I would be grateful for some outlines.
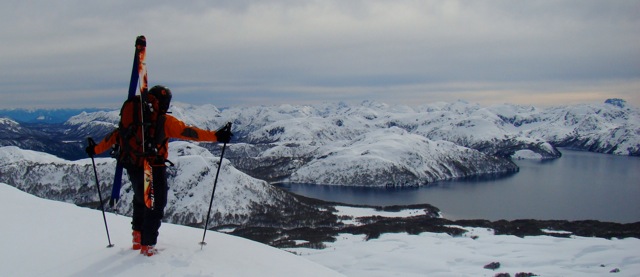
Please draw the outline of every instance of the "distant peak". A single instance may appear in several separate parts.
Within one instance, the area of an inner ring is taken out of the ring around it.
[[[608,104],[613,105],[618,107],[623,108],[625,107],[627,102],[625,100],[617,98],[610,98],[605,101],[605,104]]]

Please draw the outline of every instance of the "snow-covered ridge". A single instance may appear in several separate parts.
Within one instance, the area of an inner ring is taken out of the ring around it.
[[[1,118],[0,116],[0,130],[5,133],[15,133],[20,131],[20,124],[17,122],[11,119],[7,118]]]
[[[310,141],[321,144],[344,140],[349,140],[372,131],[396,126],[434,140],[445,140],[480,150],[487,150],[487,143],[500,148],[500,142],[523,149],[532,148],[542,154],[550,150],[536,149],[536,144],[549,143],[553,145],[571,146],[586,150],[623,155],[639,155],[640,136],[639,132],[640,112],[638,108],[611,104],[588,104],[543,108],[506,104],[485,107],[460,101],[451,103],[438,102],[413,108],[408,106],[392,106],[370,101],[365,101],[358,105],[351,105],[344,103],[329,103],[313,105],[290,105],[243,107],[232,107],[221,111],[212,105],[197,106],[177,103],[171,107],[172,114],[190,124],[208,129],[216,129],[232,121],[238,142],[255,143],[293,142]],[[85,127],[114,127],[118,120],[118,111],[106,112],[83,113],[70,119],[66,125]],[[572,140],[583,141],[588,138],[591,144],[585,145],[566,145]],[[554,156],[553,150],[549,155]]]
[[[40,197],[83,205],[95,205],[99,200],[96,192],[94,175],[90,159],[68,161],[48,154],[11,147],[0,147],[0,181]],[[165,219],[173,223],[193,226],[204,225],[204,220],[212,192],[214,179],[219,159],[200,146],[186,142],[173,142],[170,146],[170,158],[176,165],[168,169],[168,181],[170,189],[167,208],[165,212]],[[260,180],[250,177],[234,168],[228,160],[223,160],[215,197],[216,201],[211,213],[215,225],[236,224],[244,224],[257,211],[263,212],[278,208],[279,202],[295,202],[290,196]],[[109,199],[116,161],[111,158],[95,158],[103,198]],[[118,212],[130,215],[133,194],[125,173]]]
[[[0,125],[12,125],[14,126],[19,124],[17,122],[13,120],[8,118],[4,118],[0,117]]]
[[[0,118],[0,146],[16,146],[24,149],[28,149],[68,157],[77,157],[80,147],[67,143],[69,140],[53,134],[50,129],[55,129],[60,125],[55,125],[56,127],[47,127],[53,125],[47,125],[43,124],[36,126],[28,125],[24,126],[16,121],[6,118]]]
[[[116,110],[112,111],[102,111],[89,113],[83,112],[77,115],[70,118],[65,124],[70,125],[81,125],[83,126],[95,124],[99,124],[100,125],[105,124],[112,127],[117,126],[119,119],[119,111]]]
[[[439,102],[416,107],[396,106],[365,100],[361,104],[331,103],[312,105],[293,105],[238,107],[221,110],[211,105],[197,106],[177,103],[170,108],[174,115],[189,124],[212,130],[221,127],[227,122],[233,122],[234,147],[230,148],[227,157],[237,168],[250,175],[271,182],[283,181],[370,186],[426,184],[433,181],[485,174],[512,172],[518,169],[509,159],[551,159],[560,157],[558,146],[622,155],[640,155],[640,111],[636,108],[611,104],[576,105],[546,108],[505,104],[486,107],[461,101],[449,103]],[[84,114],[68,121],[66,125],[96,132],[117,121],[117,112],[109,113]]]
[[[486,174],[517,170],[516,166],[505,160],[499,160],[475,150],[460,146],[447,141],[432,141],[422,136],[410,133],[397,127],[386,129],[380,129],[356,138],[340,147],[333,147],[321,156],[302,166],[285,181],[302,183],[339,184],[369,184],[389,186],[417,186],[444,179],[467,177],[481,172]]]
[[[4,166],[15,162],[16,161],[20,161],[30,163],[41,163],[45,164],[50,163],[66,163],[67,161],[50,154],[29,150],[24,150],[14,146],[8,146],[0,148],[0,165]]]

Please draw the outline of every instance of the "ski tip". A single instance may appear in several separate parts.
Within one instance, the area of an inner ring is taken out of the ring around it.
[[[136,38],[136,45],[135,45],[136,47],[140,46],[142,47],[146,47],[146,37],[143,35],[141,35]]]

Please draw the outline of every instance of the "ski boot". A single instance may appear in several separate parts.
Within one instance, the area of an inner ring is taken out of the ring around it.
[[[140,254],[150,257],[156,254],[158,254],[158,250],[156,249],[154,245],[141,245]]]
[[[133,230],[132,235],[132,250],[140,250],[141,248],[141,232],[139,231]]]

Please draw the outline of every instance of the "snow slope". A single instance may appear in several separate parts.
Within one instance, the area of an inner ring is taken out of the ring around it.
[[[507,273],[514,277],[519,273],[532,273],[538,276],[636,276],[640,276],[640,259],[638,255],[639,239],[611,240],[581,237],[561,238],[542,236],[520,238],[513,236],[493,235],[491,231],[484,229],[472,229],[465,236],[455,237],[445,234],[424,232],[418,235],[396,234],[383,234],[380,238],[366,241],[363,235],[344,234],[338,237],[335,243],[327,243],[327,248],[320,250],[299,248],[289,249],[308,259],[327,266],[349,276],[375,277],[392,276],[414,277],[423,276],[494,276],[499,273]],[[484,266],[496,261],[502,266],[495,270],[484,269]],[[477,235],[477,239],[470,238]],[[618,273],[612,274],[616,269]]]
[[[130,218],[106,213],[112,242],[115,246],[107,249],[108,242],[100,211],[82,208],[70,204],[37,198],[0,182],[0,222],[2,222],[0,241],[0,276],[340,276],[340,274],[325,267],[284,251],[241,238],[209,231],[205,240],[208,244],[201,249],[198,243],[202,240],[203,230],[170,224],[165,224],[161,227],[158,247],[162,253],[152,257],[145,257],[130,249]]]
[[[113,248],[106,248],[108,243],[100,211],[82,208],[70,204],[38,198],[20,191],[8,185],[0,183],[0,246],[0,276],[314,276],[410,276],[493,276],[499,273],[533,273],[539,276],[640,276],[639,239],[632,238],[611,240],[581,237],[562,238],[547,236],[525,237],[494,235],[492,231],[482,228],[466,228],[470,231],[463,236],[455,237],[446,234],[425,232],[418,235],[398,234],[383,234],[377,239],[365,240],[364,235],[342,234],[324,249],[291,248],[296,255],[240,238],[209,231],[206,237],[207,245],[201,250],[199,244],[202,238],[202,229],[166,224],[161,227],[158,246],[162,253],[152,257],[144,257],[130,249],[130,218],[107,213],[107,217]],[[380,213],[368,208],[338,208],[341,215],[353,215],[410,216],[413,211]],[[496,270],[483,269],[484,265],[497,261],[502,265]]]

